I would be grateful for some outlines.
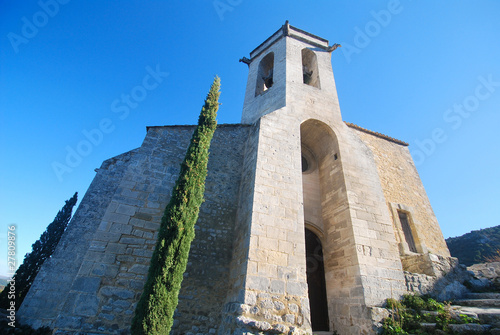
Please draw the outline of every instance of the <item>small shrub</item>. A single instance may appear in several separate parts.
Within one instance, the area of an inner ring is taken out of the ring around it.
[[[396,299],[388,298],[386,301],[386,308],[392,310],[398,310],[402,309],[402,304],[398,301]]]
[[[408,294],[403,296],[402,303],[404,305],[408,308],[415,309],[413,310],[419,311],[425,309],[426,305],[426,303],[422,297],[418,295]]]
[[[421,324],[422,320],[421,315],[411,310],[406,310],[401,314],[402,326],[404,330],[405,330],[413,333],[421,328]]]
[[[439,313],[437,317],[436,318],[436,327],[441,330],[446,331],[448,330],[448,325],[451,323],[452,319],[451,312],[450,313],[451,307],[450,303],[447,303],[445,306],[443,311],[439,311]]]
[[[382,334],[386,335],[399,334],[404,334],[427,335],[429,330],[434,335],[434,331],[422,328],[422,323],[436,323],[437,333],[444,334],[451,334],[452,332],[448,325],[452,323],[480,323],[479,320],[475,319],[463,314],[453,317],[457,320],[453,320],[451,310],[451,303],[448,302],[444,304],[433,299],[428,296],[408,295],[404,295],[400,302],[392,298],[386,300],[386,309],[390,310],[390,317],[384,319],[382,328]],[[422,313],[422,311],[432,311],[432,313]]]
[[[432,311],[444,311],[444,304],[437,301],[431,298],[428,298],[426,302],[425,310]]]
[[[467,315],[463,314],[459,314],[459,316],[461,323],[465,324],[474,323],[480,323],[480,321],[478,319],[470,317]]]
[[[384,319],[382,335],[405,334],[408,334],[401,326],[399,322],[389,317],[389,318]]]

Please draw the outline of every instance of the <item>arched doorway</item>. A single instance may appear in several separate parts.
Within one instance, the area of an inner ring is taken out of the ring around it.
[[[306,228],[305,231],[306,249],[307,278],[310,306],[312,330],[315,331],[329,331],[329,326],[328,309],[326,292],[325,273],[324,269],[322,245],[319,239],[313,232]]]

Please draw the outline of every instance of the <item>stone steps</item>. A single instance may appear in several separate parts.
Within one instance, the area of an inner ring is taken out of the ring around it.
[[[500,299],[461,299],[459,300],[455,300],[454,303],[461,306],[478,307],[500,307]]]
[[[500,299],[500,293],[486,292],[484,293],[467,293],[464,297],[464,299]]]
[[[480,320],[482,324],[475,324],[471,323],[467,324],[450,324],[449,326],[450,330],[457,334],[500,334],[500,294],[496,293],[470,293],[465,296],[465,299],[456,300],[451,307],[454,313],[463,314]]]
[[[480,334],[488,332],[494,328],[488,324],[450,324],[449,326],[450,330],[452,330],[454,334]],[[423,330],[433,333],[436,329],[436,323],[422,323],[421,325]]]
[[[488,324],[476,324],[470,323],[472,324],[451,324],[450,323],[449,328],[453,333],[464,334],[480,334],[485,333],[491,330],[492,326]]]
[[[471,293],[466,295],[466,299],[456,300],[451,308],[457,313],[464,314],[470,317],[479,319],[482,323],[481,325],[475,324],[450,325],[451,330],[458,334],[500,334],[500,296],[496,293]]]
[[[454,306],[452,307],[457,308],[459,313],[467,315],[471,317],[478,318],[481,322],[494,325],[500,325],[500,308],[484,307],[459,306],[458,306]]]

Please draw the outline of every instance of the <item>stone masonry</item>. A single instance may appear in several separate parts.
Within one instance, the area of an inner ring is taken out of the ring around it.
[[[56,252],[44,266],[20,311],[23,320],[37,327],[44,325],[57,329],[59,333],[71,333],[75,330],[99,333],[127,333],[137,300],[141,294],[161,217],[168,200],[195,126],[175,126],[171,127],[150,127],[141,148],[104,162],[76,213],[73,222],[79,223],[70,225]],[[242,150],[248,127],[241,125],[221,125],[216,131],[211,149],[204,204],[196,228],[196,241],[191,248],[188,271],[185,275],[177,316],[176,328],[182,333],[198,326],[200,332],[207,333],[220,322],[220,312],[226,290],[233,234],[236,203],[241,174]]]
[[[337,331],[341,334],[371,334],[376,332],[380,316],[379,309],[387,298],[400,296],[407,291],[410,271],[429,276],[441,275],[444,263],[450,264],[449,253],[406,143],[344,122],[341,116],[331,62],[332,48],[326,40],[291,26],[287,23],[243,59],[249,69],[241,124],[218,126],[211,146],[205,197],[200,213],[176,312],[172,334],[309,334],[314,331]],[[194,126],[148,127],[146,138],[140,147],[103,163],[54,254],[43,266],[19,312],[20,320],[36,327],[49,326],[58,334],[129,334],[130,321],[144,284],[162,214],[172,190]],[[306,235],[315,237],[314,245],[306,241]],[[307,255],[306,250],[314,250],[314,256]]]

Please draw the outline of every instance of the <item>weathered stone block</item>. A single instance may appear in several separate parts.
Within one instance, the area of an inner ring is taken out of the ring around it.
[[[137,207],[123,204],[119,204],[115,211],[116,213],[123,214],[130,216],[132,216],[136,213]]]
[[[120,242],[125,244],[134,245],[145,245],[143,244],[147,241],[145,239],[141,238],[126,237],[122,237],[121,239],[120,237]]]
[[[253,276],[249,276],[247,280],[248,280],[247,286],[249,290],[267,291],[268,288],[270,283],[269,279],[264,277]]]
[[[55,327],[66,329],[81,329],[82,327],[82,318],[80,317],[70,317],[62,316],[57,319],[57,320],[55,324]]]
[[[123,288],[119,288],[111,286],[105,286],[101,288],[100,292],[103,296],[110,297],[116,297],[122,299],[130,299],[134,296],[134,292]]]
[[[101,283],[101,278],[95,277],[78,277],[74,282],[71,288],[71,290],[79,292],[89,293],[90,294],[94,293],[95,294],[98,290]]]
[[[270,286],[270,292],[273,293],[284,294],[285,292],[285,282],[281,280],[272,280]]]
[[[129,272],[139,274],[147,274],[149,267],[150,266],[138,264],[134,264],[130,269]]]
[[[110,229],[109,227],[109,232],[113,233],[130,234],[130,233],[132,230],[132,225],[128,224],[114,223],[112,223]]]
[[[304,282],[300,282],[289,281],[286,285],[286,290],[288,294],[298,296],[303,296],[306,294],[307,290],[307,284]]]
[[[108,264],[95,264],[91,273],[92,274],[98,276],[103,276],[111,278],[117,277],[116,276],[119,270],[119,266],[118,265]]]
[[[74,310],[75,315],[82,316],[94,316],[97,314],[99,307],[99,300],[95,294],[80,294],[77,298],[75,303]]]

